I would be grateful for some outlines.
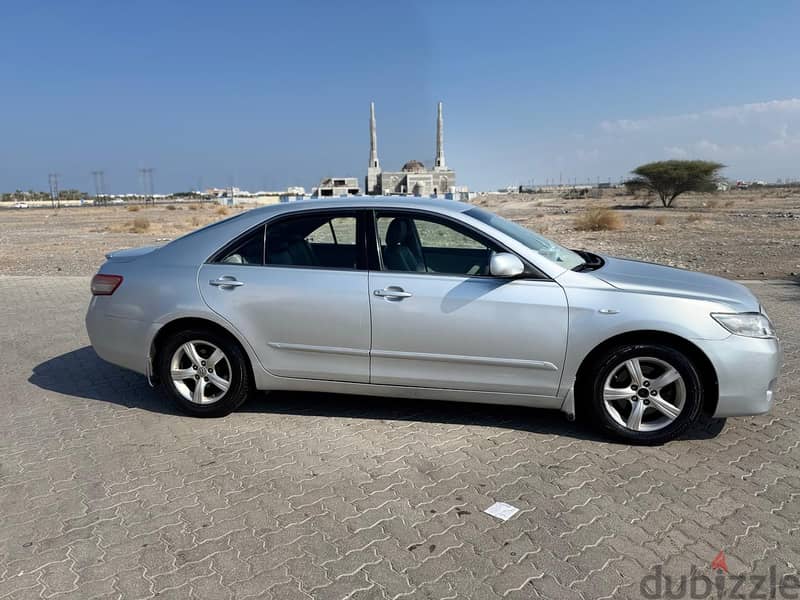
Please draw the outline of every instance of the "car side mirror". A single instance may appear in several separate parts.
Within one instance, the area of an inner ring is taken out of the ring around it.
[[[495,253],[491,256],[490,266],[490,274],[495,277],[510,278],[516,277],[520,275],[524,272],[524,266],[521,260],[513,254],[505,252]]]

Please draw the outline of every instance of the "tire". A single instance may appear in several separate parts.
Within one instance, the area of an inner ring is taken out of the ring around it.
[[[157,367],[159,376],[165,391],[184,413],[199,417],[219,417],[228,415],[244,403],[250,395],[250,380],[247,357],[238,344],[228,336],[211,330],[193,329],[176,333],[168,338],[159,351]]]
[[[660,444],[678,437],[697,421],[703,404],[703,386],[698,370],[687,356],[675,348],[661,344],[626,344],[615,347],[594,363],[582,388],[588,395],[589,412],[593,422],[606,433],[634,444]]]

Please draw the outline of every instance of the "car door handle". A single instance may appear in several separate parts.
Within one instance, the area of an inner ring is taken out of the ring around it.
[[[374,295],[379,297],[394,298],[402,299],[403,298],[408,298],[413,296],[413,294],[405,291],[400,288],[390,287],[383,289],[377,289],[373,291]]]
[[[244,285],[244,282],[233,279],[219,278],[214,280],[210,280],[209,283],[210,285],[220,287],[239,287]]]

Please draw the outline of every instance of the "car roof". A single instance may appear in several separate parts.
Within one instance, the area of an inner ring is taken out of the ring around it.
[[[249,211],[250,215],[263,217],[302,211],[329,208],[341,209],[346,208],[407,208],[427,210],[432,210],[438,212],[464,212],[472,208],[472,205],[453,200],[448,200],[426,197],[404,196],[349,196],[347,197],[323,198],[274,204]]]

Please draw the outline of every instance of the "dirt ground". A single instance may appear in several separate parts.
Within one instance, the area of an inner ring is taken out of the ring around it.
[[[566,200],[551,194],[484,194],[472,202],[527,226],[566,246],[697,270],[737,279],[785,279],[800,276],[800,189],[772,189],[732,191],[710,195],[686,195],[678,198],[675,207],[667,209],[652,204],[645,209],[642,199],[606,189],[601,199]],[[245,208],[226,209],[210,204],[176,204],[153,206],[74,207],[57,209],[0,209],[0,274],[44,274],[89,275],[95,272],[109,251],[133,246],[160,244],[198,227],[228,216]],[[610,208],[618,215],[618,229],[603,231],[580,231],[575,223],[586,211],[598,207]]]

